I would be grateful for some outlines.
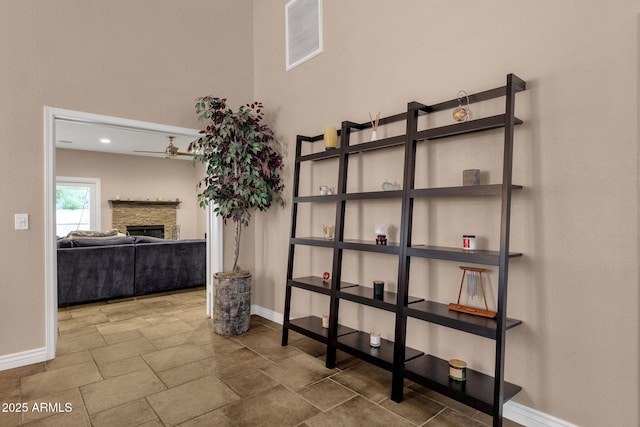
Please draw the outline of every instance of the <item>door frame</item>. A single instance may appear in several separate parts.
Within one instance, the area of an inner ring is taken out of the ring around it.
[[[58,108],[44,106],[44,143],[45,217],[45,340],[46,361],[55,358],[57,339],[57,322],[58,318],[57,291],[57,258],[55,205],[56,173],[56,128],[56,120],[60,119],[114,126],[138,130],[190,136],[196,138],[199,134],[198,130],[167,125]],[[212,272],[222,271],[223,253],[223,239],[222,220],[214,214],[214,206],[209,205],[207,209],[206,262],[206,312],[208,316],[212,316]]]

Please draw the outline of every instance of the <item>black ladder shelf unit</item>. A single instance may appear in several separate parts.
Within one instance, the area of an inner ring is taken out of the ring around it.
[[[406,378],[473,407],[492,416],[494,426],[502,426],[503,404],[520,391],[521,387],[504,381],[505,338],[507,330],[521,324],[520,320],[506,318],[508,272],[509,260],[523,255],[509,251],[511,199],[512,191],[523,187],[512,184],[512,171],[514,127],[523,123],[515,115],[515,94],[526,89],[526,83],[514,74],[508,74],[504,86],[469,95],[470,104],[501,97],[505,98],[505,113],[440,127],[418,131],[418,116],[454,109],[459,105],[458,98],[432,105],[409,102],[406,112],[379,119],[380,126],[406,120],[406,134],[353,145],[349,145],[351,132],[372,128],[370,123],[343,122],[339,132],[341,145],[336,149],[302,155],[302,145],[324,140],[322,135],[310,137],[297,135],[292,210],[282,342],[283,347],[288,344],[288,330],[295,331],[327,345],[326,366],[334,369],[336,362],[336,351],[341,350],[392,372],[391,399],[400,403],[403,398],[403,382]],[[417,144],[432,140],[500,128],[504,129],[503,171],[501,184],[414,189]],[[468,197],[491,196],[501,199],[500,246],[499,251],[479,250],[471,252],[456,248],[412,244],[413,200],[420,198]],[[409,265],[412,257],[498,266],[497,317],[492,319],[449,310],[446,304],[409,296]],[[466,382],[456,382],[449,379],[448,361],[405,346],[407,318],[413,318],[495,340],[495,369],[494,377],[468,369]],[[344,220],[347,200],[394,198],[402,203],[399,243],[383,246],[371,241],[344,240]],[[395,146],[404,146],[404,173],[402,190],[347,193],[349,155]],[[398,293],[385,292],[383,300],[374,299],[371,287],[341,281],[343,250],[367,251],[391,254],[398,257]],[[339,303],[342,299],[395,313],[395,337],[393,342],[383,339],[379,348],[369,347],[369,334],[338,324]],[[296,233],[298,205],[302,203],[336,203],[334,240],[325,240],[321,237],[298,237]],[[339,174],[336,194],[327,196],[299,196],[301,163],[339,159]],[[331,279],[325,283],[320,277],[292,277],[296,245],[303,245],[332,248],[333,256]],[[292,287],[330,296],[329,327],[324,329],[320,318],[313,316],[290,319]]]

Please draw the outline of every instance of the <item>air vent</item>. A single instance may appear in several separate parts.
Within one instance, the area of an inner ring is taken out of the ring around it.
[[[323,51],[322,16],[322,0],[290,0],[285,7],[286,35],[286,69],[287,71],[305,62]]]

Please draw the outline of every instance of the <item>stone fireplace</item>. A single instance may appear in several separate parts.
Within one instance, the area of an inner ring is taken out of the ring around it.
[[[164,233],[165,228],[164,225],[126,225],[127,235],[136,236],[147,236],[159,238],[164,238],[165,232]]]
[[[112,208],[112,227],[117,229],[122,233],[129,233],[133,235],[147,235],[160,238],[160,234],[166,239],[177,238],[177,230],[180,228],[177,225],[177,209],[180,203],[179,201],[141,201],[119,200],[110,200],[109,202]],[[128,229],[132,227],[133,233]],[[154,234],[147,234],[150,232]]]

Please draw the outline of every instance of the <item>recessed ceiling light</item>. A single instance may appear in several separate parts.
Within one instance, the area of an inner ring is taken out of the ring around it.
[[[105,144],[111,143],[111,140],[107,138],[104,138],[100,139],[101,144],[102,143],[106,143]]]

